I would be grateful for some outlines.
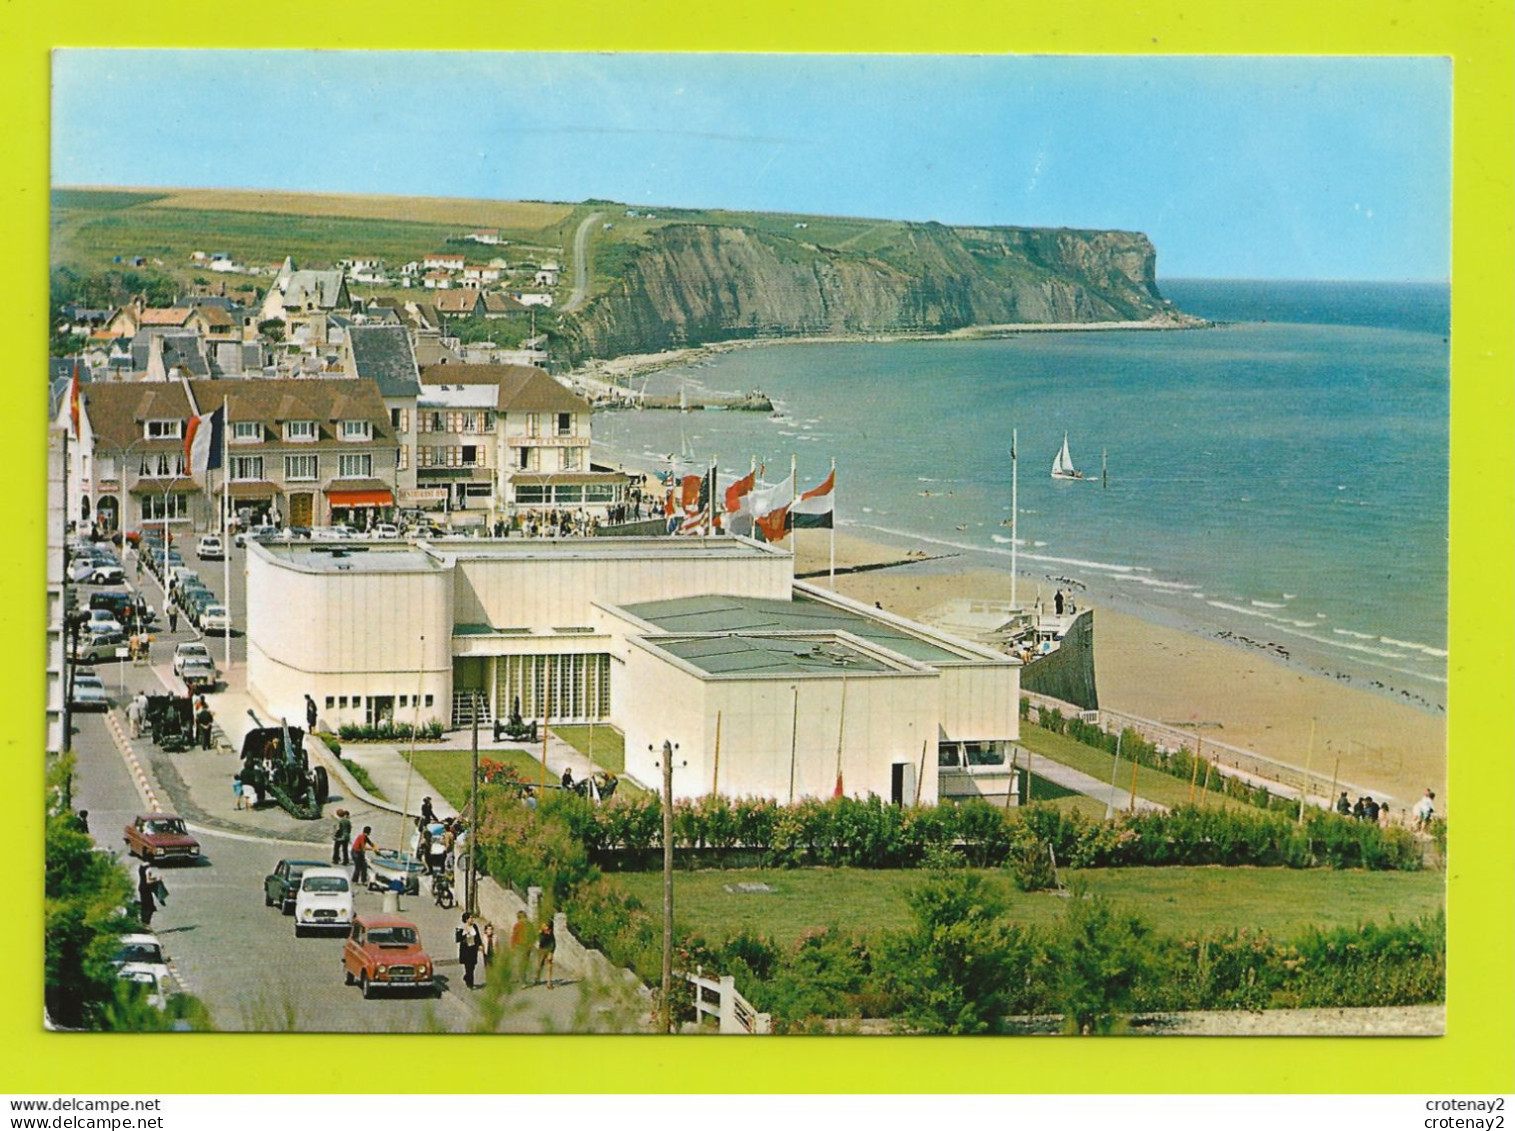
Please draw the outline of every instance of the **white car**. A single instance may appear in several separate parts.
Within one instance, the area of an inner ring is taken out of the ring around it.
[[[117,977],[122,981],[143,985],[146,989],[146,995],[144,999],[147,1005],[160,1010],[166,1009],[170,992],[166,972],[160,974],[158,967],[137,963],[126,963],[117,968]]]
[[[351,882],[345,869],[334,867],[308,868],[302,875],[295,900],[294,931],[297,938],[310,930],[329,929],[350,930],[353,913],[353,899]]]
[[[97,635],[109,632],[120,633],[125,630],[110,609],[91,609],[85,628],[89,633]]]
[[[221,538],[217,536],[207,535],[200,538],[197,543],[196,554],[200,559],[223,560],[225,555],[224,547]]]
[[[118,972],[129,966],[147,970],[165,982],[170,977],[165,954],[161,943],[154,934],[147,933],[124,934],[120,939],[116,953],[111,960]]]
[[[383,539],[398,539],[400,535],[397,526],[387,523],[381,523],[373,528],[373,533],[376,538]]]
[[[223,604],[212,603],[206,606],[201,615],[199,627],[204,633],[229,633],[231,628],[231,618],[228,608]]]
[[[178,645],[175,650],[173,661],[173,670],[175,675],[181,675],[186,662],[192,658],[201,660],[213,664],[213,659],[207,646],[201,642],[187,642]]]

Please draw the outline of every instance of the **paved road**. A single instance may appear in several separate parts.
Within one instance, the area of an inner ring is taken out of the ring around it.
[[[593,212],[582,221],[575,233],[573,253],[574,286],[568,301],[562,308],[562,313],[570,313],[577,309],[586,299],[589,279],[587,251],[588,236],[594,224],[602,219],[604,214],[599,212]]]

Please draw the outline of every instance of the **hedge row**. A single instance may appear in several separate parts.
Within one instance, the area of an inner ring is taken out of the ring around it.
[[[353,742],[377,742],[422,740],[437,741],[442,738],[444,731],[443,724],[436,719],[418,726],[407,723],[384,722],[377,724],[341,724],[337,733],[342,741]]]
[[[1279,812],[1296,812],[1299,800],[1270,792],[1267,788],[1221,772],[1211,762],[1186,749],[1166,750],[1145,739],[1133,729],[1127,728],[1118,734],[1109,732],[1076,716],[1064,717],[1057,708],[1038,711],[1038,725],[1051,732],[1069,737],[1082,744],[1114,755],[1118,745],[1121,759],[1174,776],[1186,782],[1194,781],[1197,788],[1224,795],[1254,807]],[[1029,707],[1029,700],[1022,699],[1023,707]]]
[[[1349,820],[1327,811],[1310,811],[1303,823],[1283,813],[1195,808],[1120,814],[1104,821],[1040,804],[1010,811],[979,801],[933,807],[900,808],[875,797],[806,800],[787,807],[768,800],[708,797],[675,802],[673,843],[677,849],[743,849],[760,854],[763,866],[918,867],[935,852],[950,847],[972,866],[999,867],[1030,846],[1050,845],[1060,863],[1075,867],[1163,866],[1208,864],[1413,870],[1421,866],[1421,847],[1409,831]],[[643,796],[612,805],[564,804],[557,810],[593,858],[608,862],[615,855],[637,857],[662,848],[661,802],[656,796]]]

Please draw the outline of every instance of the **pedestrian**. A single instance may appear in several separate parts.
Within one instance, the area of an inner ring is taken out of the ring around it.
[[[528,949],[530,942],[530,924],[525,910],[519,910],[510,935],[511,960],[514,973],[524,982],[526,969],[529,962]]]
[[[553,975],[553,961],[556,943],[552,918],[548,916],[543,922],[538,935],[538,952],[537,981],[540,981],[545,967],[547,988],[554,988]]]
[[[314,733],[316,729],[318,713],[316,704],[312,696],[307,693],[305,696],[305,702],[307,726],[308,733]]]
[[[1371,824],[1377,825],[1379,821],[1380,805],[1370,796],[1366,798],[1364,809],[1364,820]]]
[[[352,833],[352,824],[347,810],[340,808],[336,810],[337,820],[333,835],[332,864],[337,865],[347,865],[351,863],[350,850],[350,844]]]
[[[235,799],[234,809],[239,810],[247,808],[244,786],[240,776],[234,774],[233,778],[232,787]]]
[[[459,959],[464,971],[464,985],[470,989],[474,988],[474,975],[482,944],[482,936],[471,914],[465,912],[462,916],[462,922],[455,932]]]
[[[1055,612],[1059,616],[1063,615],[1065,599],[1062,589],[1058,589],[1055,594],[1054,600]]]
[[[496,933],[493,923],[485,921],[481,933],[481,949],[482,959],[486,969],[486,981],[487,973],[493,962],[496,948]]]
[[[212,727],[214,716],[202,697],[196,719],[197,730],[200,744],[202,750],[208,751],[211,746],[211,739]]]
[[[1364,819],[1366,809],[1365,798],[1359,797],[1353,806],[1351,814],[1353,818],[1360,820]]]
[[[573,788],[574,784],[574,778],[570,767],[566,767],[561,778],[561,787],[565,790],[569,790]]]
[[[150,927],[157,905],[157,899],[160,893],[161,883],[148,865],[144,862],[139,868],[138,882],[139,904],[139,917],[145,927]]]
[[[1415,826],[1418,831],[1426,831],[1434,817],[1435,809],[1434,803],[1435,793],[1428,788],[1412,810]]]
[[[77,811],[74,820],[74,825],[76,830],[87,835],[90,833],[88,819],[89,815],[88,810],[82,809]]]
[[[170,634],[176,632],[178,619],[178,611],[176,606],[170,605],[167,615]]]
[[[141,738],[142,713],[138,699],[134,697],[127,705],[126,714],[130,727],[132,738]],[[135,654],[138,648],[137,638],[133,636],[131,651]]]
[[[430,825],[437,822],[437,818],[434,810],[432,797],[427,796],[422,799],[420,810],[420,818],[419,823],[423,825]]]
[[[1386,803],[1381,803],[1379,813],[1379,824],[1381,829],[1387,830],[1391,827],[1390,806]]]
[[[1335,807],[1337,812],[1342,816],[1346,817],[1351,815],[1352,807],[1348,797],[1348,791],[1342,790]]]
[[[362,830],[353,841],[351,847],[354,868],[353,881],[359,884],[366,884],[369,877],[367,858],[368,852],[374,850],[376,846],[371,838],[371,826],[364,826]]]
[[[419,831],[417,840],[416,855],[422,863],[424,872],[428,875],[432,875],[432,849],[433,845],[431,831],[429,826],[423,825]]]

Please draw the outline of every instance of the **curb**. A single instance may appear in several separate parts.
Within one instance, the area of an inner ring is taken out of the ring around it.
[[[154,812],[164,812],[149,778],[137,756],[117,717],[117,712],[113,709],[106,713],[107,728],[124,759],[138,789],[148,807]]]
[[[306,742],[321,762],[336,775],[346,789],[350,790],[357,798],[369,806],[404,816],[412,816],[403,812],[401,806],[383,799],[376,798],[365,790],[350,773],[342,759],[334,754],[321,738],[307,731]]]

